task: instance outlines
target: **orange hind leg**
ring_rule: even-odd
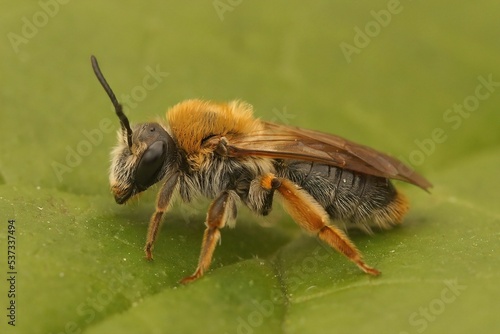
[[[265,189],[274,189],[278,191],[283,198],[284,206],[286,210],[291,216],[301,227],[310,232],[317,234],[319,238],[335,249],[357,265],[364,272],[375,276],[381,274],[378,270],[367,265],[363,260],[361,254],[349,238],[340,230],[332,225],[328,225],[329,218],[327,213],[314,198],[291,181],[287,179],[275,177],[273,174],[267,174],[262,177],[261,186]]]

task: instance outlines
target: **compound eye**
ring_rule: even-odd
[[[140,190],[144,190],[153,184],[157,181],[157,177],[163,164],[165,159],[164,155],[165,151],[165,145],[163,141],[156,141],[148,147],[144,154],[143,154],[136,171],[135,180]]]

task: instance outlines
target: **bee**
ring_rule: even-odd
[[[300,227],[313,234],[353,262],[365,273],[375,276],[381,274],[378,270],[366,264],[357,248],[339,226],[330,222],[342,222],[346,228],[356,227],[371,233],[372,228],[387,229],[401,222],[409,207],[406,197],[393,186],[391,179],[401,180],[427,190],[432,186],[430,182],[398,160],[373,149],[327,133],[262,121],[253,117],[253,107],[249,104],[238,100],[225,103],[193,99],[181,102],[169,109],[166,114],[167,122],[149,122],[132,126],[99,68],[96,58],[92,55],[91,62],[96,76],[111,100],[121,124],[117,145],[113,151],[109,178],[112,192],[117,203],[122,204],[157,183],[161,183],[156,202],[156,209],[150,219],[144,251],[148,260],[153,258],[153,247],[163,218],[176,194],[186,203],[201,195],[212,200],[207,212],[198,266],[193,274],[182,279],[180,283],[189,283],[201,277],[209,268],[215,248],[221,237],[220,230],[227,225],[233,228],[239,205],[243,204],[258,215],[265,216],[271,212],[275,194],[279,197],[286,211]]]

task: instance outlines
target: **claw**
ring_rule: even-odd
[[[146,260],[150,261],[153,260],[152,250],[152,246],[151,245],[146,245],[145,250],[146,257],[145,255]]]
[[[189,276],[186,277],[179,281],[179,283],[185,285],[190,283],[196,280],[202,276],[203,274],[201,271],[197,270],[196,271],[193,275]]]
[[[381,274],[382,273],[378,270],[365,264],[364,262],[359,262],[361,263],[356,263],[360,269],[362,269],[364,272],[373,276],[377,276]]]

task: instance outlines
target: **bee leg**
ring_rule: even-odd
[[[210,205],[205,223],[206,227],[203,238],[200,256],[197,268],[193,274],[181,280],[179,283],[186,284],[191,282],[202,276],[209,268],[216,245],[220,240],[220,229],[224,227],[227,222],[236,218],[236,200],[238,197],[234,191],[225,191],[214,200]]]
[[[291,181],[284,178],[278,178],[271,174],[266,174],[261,181],[262,187],[266,189],[276,189],[284,199],[284,206],[287,211],[298,224],[307,231],[317,234],[320,239],[355,263],[364,272],[375,276],[381,274],[378,270],[369,266],[362,260],[362,256],[355,246],[343,232],[334,226],[328,225],[329,217],[327,213],[314,198]]]
[[[146,244],[144,248],[147,260],[153,260],[152,251],[153,247],[159,228],[163,215],[167,210],[169,206],[172,196],[177,184],[178,180],[178,172],[169,177],[163,185],[157,197],[156,211],[151,217],[148,229],[147,235],[147,239]]]

